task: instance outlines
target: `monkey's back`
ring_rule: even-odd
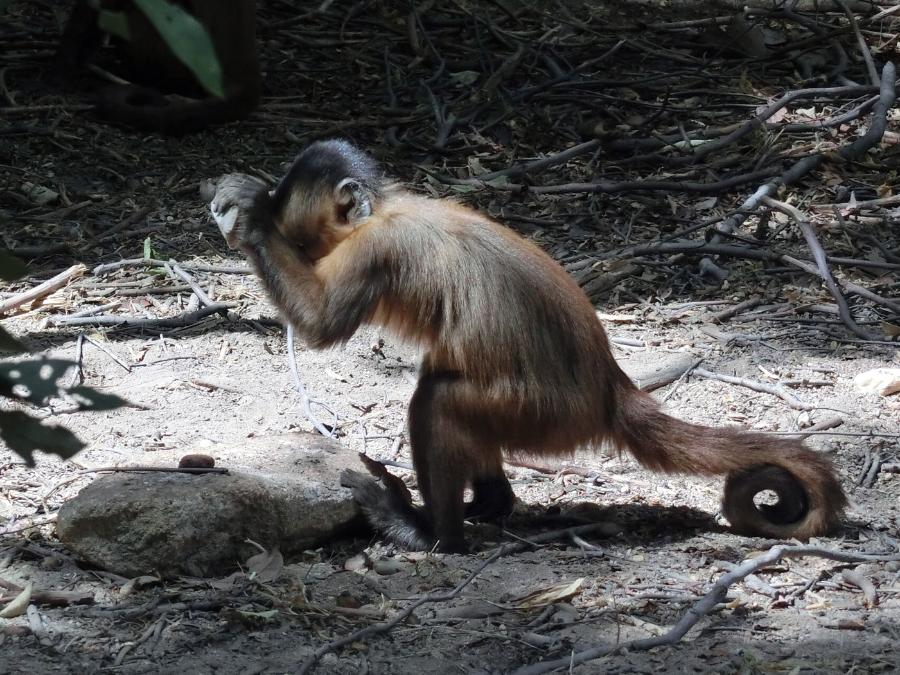
[[[503,226],[466,207],[447,201],[408,195],[392,200],[395,210],[384,214],[375,229],[365,235],[372,238],[375,251],[381,251],[384,289],[371,321],[428,346],[427,369],[459,372],[498,399],[509,401],[522,409],[561,418],[598,413],[613,402],[601,399],[611,390],[609,382],[624,376],[612,360],[606,335],[588,298],[561,266],[539,248]]]

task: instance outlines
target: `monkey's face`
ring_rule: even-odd
[[[370,156],[343,139],[313,142],[299,153],[286,174],[272,193],[272,219],[279,234],[294,245],[302,247],[310,258],[315,260],[327,255],[371,215],[380,190],[381,178],[377,165]]]
[[[327,255],[371,215],[373,208],[374,195],[357,180],[349,177],[343,178],[335,184],[322,179],[312,181],[296,180],[292,185],[284,186],[288,175],[273,193],[273,219],[276,229],[283,238],[295,245],[303,248],[309,258],[316,260]]]

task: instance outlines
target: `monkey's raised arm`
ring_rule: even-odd
[[[373,270],[337,263],[337,257],[327,256],[313,262],[309,253],[315,250],[315,242],[289,240],[275,219],[277,211],[273,196],[262,182],[250,176],[232,173],[219,179],[211,206],[213,216],[230,247],[241,249],[255,267],[273,301],[306,341],[313,347],[323,347],[348,339],[370,315],[382,292],[384,278]],[[340,258],[373,260],[373,255],[357,255],[359,248],[371,248],[375,244],[364,236],[354,240],[341,242]]]

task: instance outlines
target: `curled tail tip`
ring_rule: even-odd
[[[802,540],[831,533],[838,529],[847,503],[847,498],[829,463],[819,458],[806,466],[794,466],[792,470],[773,464],[759,465],[730,473],[726,482],[723,499],[723,509],[735,533],[784,539],[796,538]],[[778,497],[775,504],[756,504],[758,494],[769,491]]]
[[[635,389],[627,391],[622,400],[615,430],[617,445],[627,448],[642,465],[652,470],[697,475],[727,475],[723,503],[725,513],[734,530],[742,533],[780,538],[807,538],[826,534],[838,528],[848,501],[830,460],[812,450],[800,441],[732,427],[710,427],[692,424],[665,414],[655,399]],[[772,491],[778,496],[778,503],[756,505],[757,494]]]

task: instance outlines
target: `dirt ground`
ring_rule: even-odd
[[[500,217],[553,254],[592,293],[621,359],[641,360],[678,352],[695,355],[707,370],[783,387],[810,409],[793,409],[783,397],[692,375],[656,391],[669,412],[695,422],[791,433],[838,416],[841,425],[809,436],[809,445],[832,458],[851,501],[843,530],[814,544],[861,553],[898,553],[900,490],[900,399],[859,392],[852,379],[869,368],[900,365],[895,317],[881,307],[853,300],[858,324],[887,331],[881,342],[863,343],[843,327],[820,280],[767,263],[720,258],[729,280],[720,286],[699,275],[696,256],[664,255],[623,262],[607,253],[654,241],[713,215],[731,213],[756,187],[751,183],[718,195],[661,192],[560,196],[440,183],[431,174],[465,175],[562,150],[578,141],[575,128],[599,109],[694,91],[699,100],[657,119],[667,130],[688,118],[691,105],[722,111],[715,124],[744,120],[758,105],[797,85],[795,72],[676,43],[684,34],[641,35],[630,7],[595,12],[584,25],[577,10],[523,14],[526,27],[508,26],[507,3],[453,3],[431,34],[438,50],[446,48],[442,31],[462,30],[470,17],[486,16],[484,41],[558,23],[561,38],[550,52],[570,66],[628,36],[631,44],[593,76],[617,79],[593,103],[580,96],[534,103],[523,112],[477,110],[443,148],[434,148],[434,108],[466,105],[464,65],[454,64],[429,85],[418,84],[431,67],[412,64],[403,26],[408,12],[372,2],[362,14],[335,7],[306,25],[283,23],[297,12],[284,2],[261,3],[260,44],[267,86],[261,109],[244,122],[177,139],[114,129],[87,113],[85,89],[62,90],[46,78],[58,18],[50,5],[15,3],[0,78],[9,106],[0,116],[1,238],[29,262],[29,278],[0,289],[2,300],[79,262],[88,272],[39,304],[2,321],[38,355],[78,360],[85,385],[126,397],[134,406],[101,413],[78,412],[65,400],[33,412],[73,429],[88,448],[68,463],[43,454],[32,469],[0,445],[0,583],[87,595],[87,603],[67,606],[34,604],[25,616],[0,620],[0,673],[110,672],[295,673],[317,648],[394,614],[427,592],[454,587],[499,545],[567,526],[575,516],[609,524],[607,532],[545,544],[497,559],[453,600],[429,603],[389,633],[362,637],[319,661],[317,673],[499,673],[596,645],[612,645],[665,632],[728,569],[778,542],[734,536],[717,513],[722,481],[655,475],[624,459],[586,451],[559,465],[507,467],[520,504],[505,528],[473,527],[471,556],[410,554],[369,539],[338,541],[288,560],[278,579],[261,584],[240,573],[227,578],[127,579],[79,563],[55,538],[51,516],[95,476],[78,472],[99,463],[152,464],[158,449],[198,447],[298,429],[311,430],[287,366],[284,332],[259,283],[226,247],[198,195],[198,180],[234,170],[278,176],[301,144],[315,138],[345,134],[371,149],[388,169],[423,192],[454,196]],[[778,562],[730,589],[727,597],[680,642],[648,651],[619,652],[576,668],[574,672],[895,672],[900,666],[900,562],[842,563],[813,557]],[[365,328],[340,349],[295,351],[308,394],[334,412],[339,442],[380,459],[409,462],[404,424],[419,355],[389,336]],[[191,308],[191,292],[159,266],[137,264],[95,273],[95,265],[144,257],[177,261],[214,299],[232,308],[181,328],[145,329],[52,326],[52,318],[116,302],[105,312],[127,317],[178,316]],[[884,143],[864,163],[816,171],[794,196],[803,205],[868,199],[897,193],[898,151]],[[900,253],[898,210],[880,207],[842,229],[819,222],[823,244],[831,255],[882,261]],[[586,157],[533,178],[536,183],[647,178],[648,169],[611,155],[595,166]],[[898,272],[888,264],[872,271],[842,267],[840,274],[897,301]],[[634,83],[673,60],[686,81],[647,90]],[[809,258],[801,236],[780,221],[770,245]],[[381,57],[386,48],[397,63],[396,102],[386,105]],[[727,323],[713,316],[758,294],[763,302]],[[684,74],[711,67],[721,100]],[[791,108],[785,121],[842,110],[820,101],[812,114]],[[42,185],[56,195],[44,203],[24,183]],[[352,563],[363,550],[375,564],[359,572]],[[509,90],[542,80],[538,66]],[[868,228],[866,241],[847,234],[853,227]],[[632,264],[613,286],[601,282]],[[335,422],[323,407],[314,407],[323,422]]]

